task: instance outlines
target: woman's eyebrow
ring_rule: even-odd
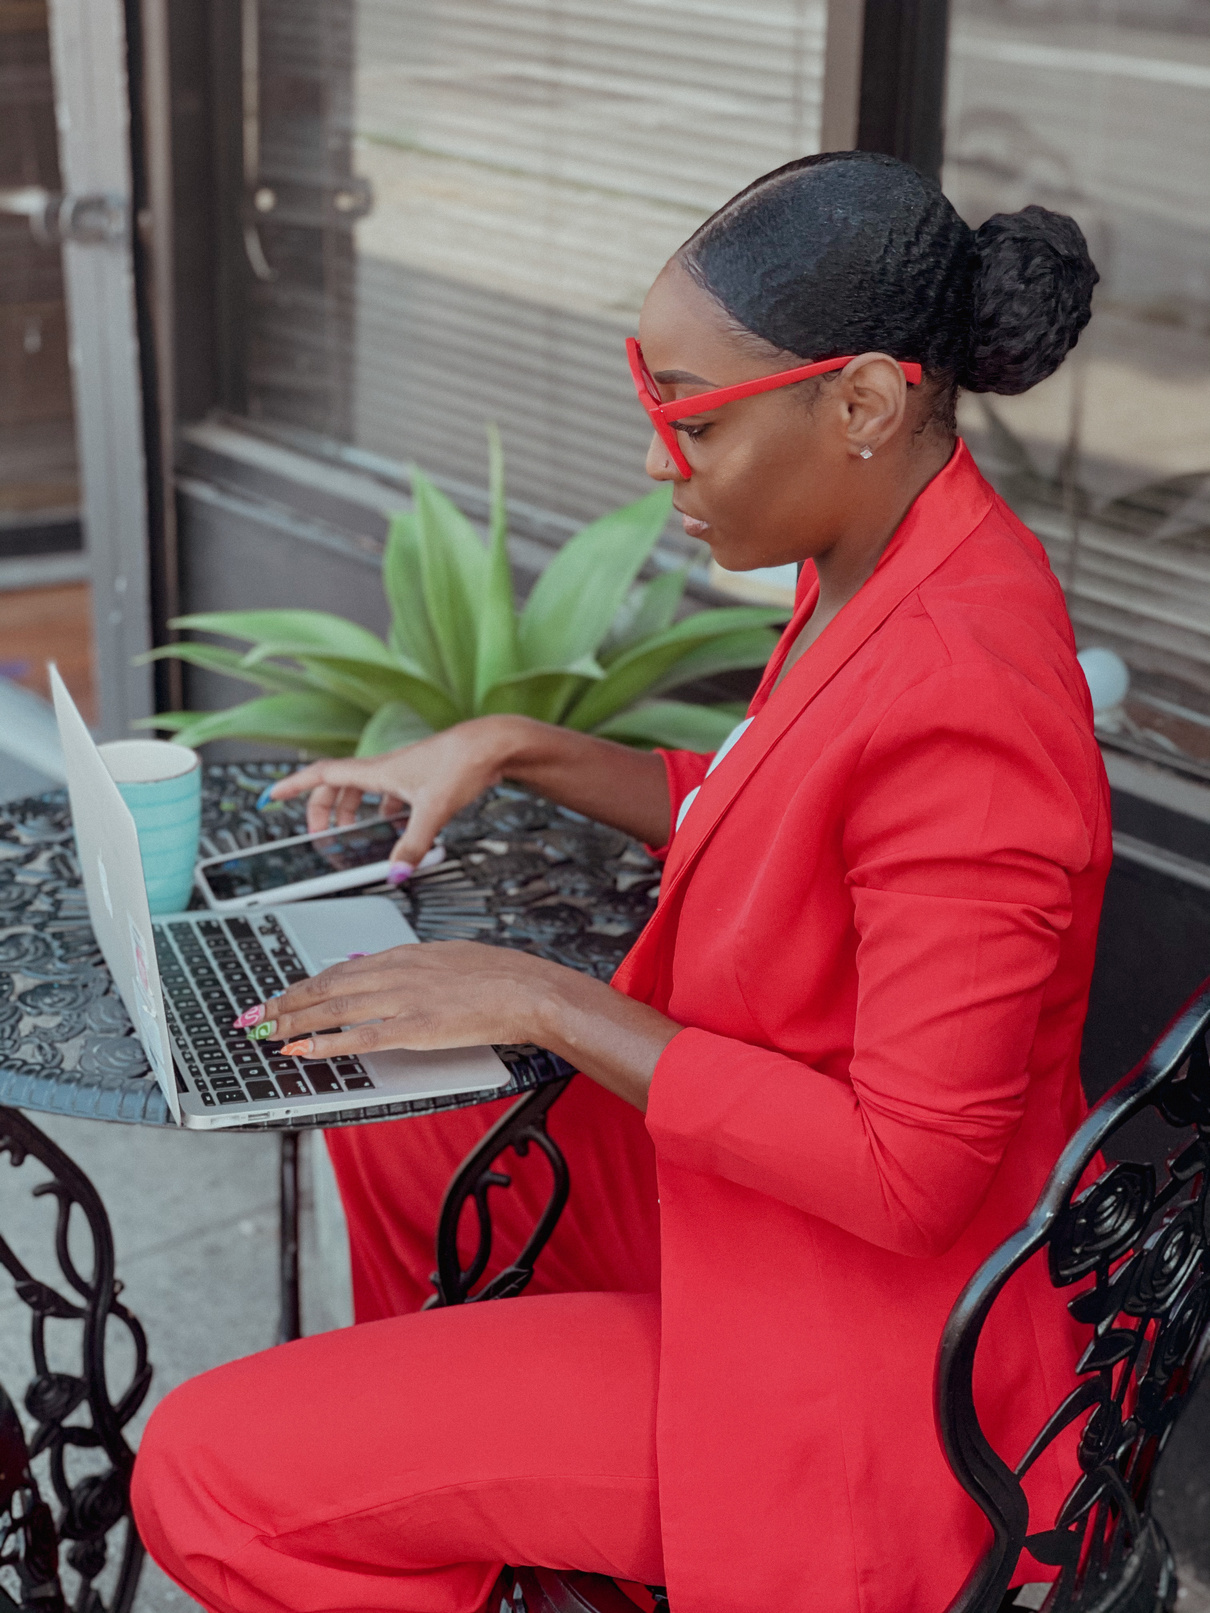
[[[660,383],[669,385],[681,383],[698,384],[708,388],[713,388],[713,384],[704,378],[691,372],[680,370],[663,370],[653,373],[653,379]]]

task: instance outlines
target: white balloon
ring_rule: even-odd
[[[1093,646],[1079,652],[1078,659],[1089,686],[1094,713],[1107,711],[1121,704],[1130,689],[1130,671],[1120,655],[1108,648]]]

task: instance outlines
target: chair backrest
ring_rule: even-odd
[[[989,1518],[994,1539],[947,1613],[996,1613],[1024,1548],[1060,1572],[1044,1607],[1050,1613],[1157,1613],[1175,1600],[1176,1584],[1171,1552],[1149,1506],[1155,1464],[1208,1353],[1210,1312],[1210,1202],[1206,1196],[1210,1167],[1210,984],[1208,980],[1137,1067],[1098,1103],[1065,1148],[1026,1224],[991,1255],[967,1285],[947,1321],[939,1352],[935,1390],[938,1427],[952,1472]],[[1009,1468],[986,1441],[975,1409],[972,1380],[978,1338],[996,1297],[1018,1268],[1044,1248],[1051,1281],[1058,1289],[1079,1284],[1068,1309],[1094,1333],[1077,1366],[1081,1381],[1053,1412],[1015,1468]],[[1031,1529],[1022,1478],[1044,1450],[1076,1421],[1083,1421],[1077,1450],[1081,1476],[1054,1519]],[[1089,1164],[1129,1120],[1151,1109],[1180,1135],[1160,1174],[1149,1162],[1113,1163],[1081,1189]]]

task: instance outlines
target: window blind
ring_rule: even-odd
[[[648,285],[668,256],[711,211],[758,174],[818,147],[826,14],[818,0],[474,0],[261,0],[258,32],[258,175],[284,196],[291,186],[369,181],[373,203],[349,235],[269,216],[255,225],[273,280],[250,274],[245,405],[259,420],[306,427],[459,481],[486,480],[485,423],[501,427],[512,496],[582,521],[644,491],[645,420],[633,396],[623,348]]]

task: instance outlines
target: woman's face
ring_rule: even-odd
[[[864,440],[880,451],[901,435],[906,403],[902,372],[888,359],[869,354],[843,372],[729,403],[713,412],[678,422],[682,450],[694,474],[684,480],[658,436],[653,434],[645,468],[655,480],[674,482],[674,502],[689,535],[703,539],[724,569],[743,570],[801,561],[828,551],[851,524],[864,492],[883,478],[858,456]],[[802,361],[770,351],[767,360],[760,355],[760,344],[735,333],[718,303],[674,259],[665,267],[646,298],[639,321],[643,355],[665,402],[787,369]]]

